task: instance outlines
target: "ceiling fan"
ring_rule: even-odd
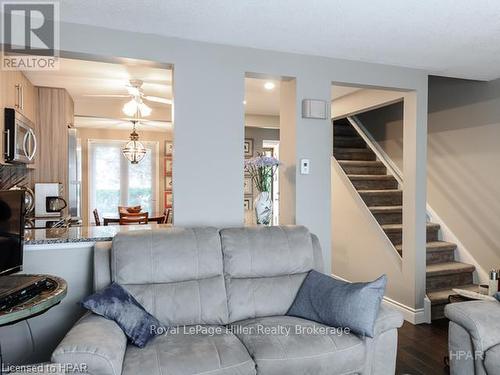
[[[126,98],[130,97],[136,100],[155,102],[165,104],[172,104],[172,100],[165,98],[156,96],[146,95],[144,93],[142,86],[144,82],[138,79],[131,79],[125,87],[129,94],[88,94],[83,96],[92,97],[109,97]]]

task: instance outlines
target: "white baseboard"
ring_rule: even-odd
[[[416,309],[412,308],[392,299],[388,297],[384,296],[383,303],[399,311],[403,314],[404,320],[414,325],[426,323],[430,323],[430,319],[425,315],[427,315],[424,308]],[[346,282],[351,282],[351,281],[337,275],[331,274],[332,277]]]
[[[399,311],[403,314],[404,320],[414,325],[422,324],[425,323],[429,323],[428,319],[426,315],[425,308],[415,309],[405,305],[388,297],[384,297],[383,302],[387,305]]]

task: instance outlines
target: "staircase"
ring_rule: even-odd
[[[402,203],[403,191],[399,188],[397,180],[387,172],[385,165],[377,159],[376,155],[347,119],[341,119],[333,121],[334,137],[333,155],[370,211],[398,252],[402,257]],[[427,295],[431,302],[431,316],[433,320],[444,317],[444,307],[448,302],[448,296],[453,293],[452,288],[457,288],[477,290],[477,286],[473,284],[473,274],[475,266],[455,261],[456,244],[439,240],[440,225],[432,223],[427,223],[427,251],[426,287]]]

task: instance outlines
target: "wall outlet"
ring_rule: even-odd
[[[301,159],[300,162],[300,173],[304,175],[306,175],[310,173],[310,160],[308,159]]]

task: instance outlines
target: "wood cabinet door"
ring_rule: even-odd
[[[35,88],[27,78],[22,74],[22,80],[21,87],[22,85],[21,94],[21,110],[20,110],[22,114],[33,122],[35,122]]]
[[[68,128],[72,128],[74,125],[74,103],[72,98],[66,90],[65,91],[65,122]]]
[[[4,89],[5,97],[5,106],[20,111],[21,101],[21,95],[22,73],[17,71],[5,71],[5,85]]]
[[[7,77],[6,75],[6,71],[0,70],[0,108],[1,112],[0,115],[0,164],[3,164],[5,162],[4,153],[4,129],[5,131],[4,124],[4,109],[7,105],[5,99],[6,91],[7,87],[6,82]]]

